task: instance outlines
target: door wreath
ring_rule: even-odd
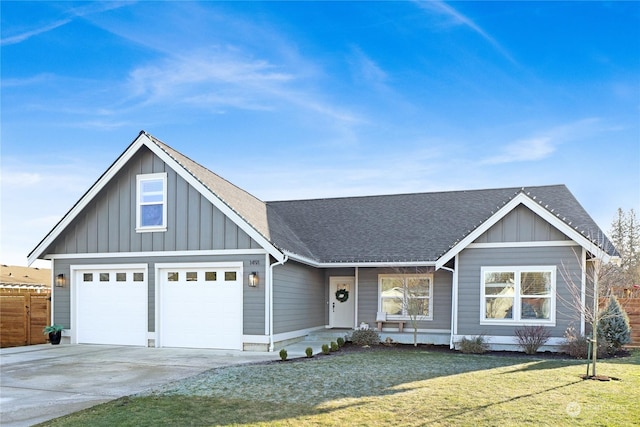
[[[349,291],[345,289],[339,289],[341,290],[337,290],[335,294],[336,299],[340,302],[345,302],[348,300],[349,296]]]

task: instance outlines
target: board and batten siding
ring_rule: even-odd
[[[46,249],[45,254],[70,254],[202,250],[239,249],[259,249],[260,247],[253,239],[147,148],[143,147],[130,160],[84,209],[55,241]],[[138,174],[167,173],[167,230],[163,232],[136,232],[136,178]]]
[[[484,233],[476,239],[474,243],[518,242],[551,241],[561,241],[570,240],[569,238],[524,205],[520,205],[511,211]]]
[[[326,326],[325,317],[327,311],[325,277],[324,272],[320,269],[290,261],[273,269],[273,326],[275,334]]]
[[[63,287],[56,287],[53,302],[54,323],[63,325],[67,330],[71,325],[71,286],[74,286],[70,272],[71,265],[105,265],[146,264],[148,268],[148,332],[155,332],[155,285],[156,281],[155,272],[155,263],[161,263],[166,264],[175,263],[177,268],[182,263],[203,263],[236,262],[241,261],[243,265],[243,335],[265,335],[265,288],[264,279],[266,275],[264,255],[217,255],[215,256],[170,256],[106,258],[58,259],[53,260],[52,268],[54,275],[63,274],[67,277],[67,285]],[[248,287],[248,273],[254,271],[258,273],[260,284],[256,287]],[[118,316],[118,307],[113,307],[114,316]],[[224,325],[211,325],[211,327],[224,327]],[[208,307],[202,307],[204,311]]]
[[[418,322],[418,329],[435,330],[450,330],[451,320],[452,276],[451,272],[440,270],[434,273],[433,294],[433,319],[431,320]],[[378,276],[381,274],[397,274],[397,270],[385,268],[359,268],[358,299],[358,322],[364,322],[376,328],[376,317],[378,309]],[[410,327],[409,323],[404,327]]]
[[[567,327],[572,326],[579,330],[580,326],[580,313],[571,306],[572,297],[569,286],[581,287],[581,248],[577,246],[553,246],[555,247],[505,248],[475,248],[463,250],[459,255],[458,278],[458,335],[514,336],[514,331],[518,326],[490,325],[480,325],[481,313],[481,268],[492,266],[556,266],[556,325],[549,328],[553,337],[562,337]]]

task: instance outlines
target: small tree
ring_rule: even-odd
[[[431,296],[429,293],[432,288],[430,281],[431,279],[424,274],[424,269],[418,267],[409,269],[403,268],[395,268],[394,271],[398,276],[396,280],[398,291],[402,293],[401,305],[402,314],[409,318],[409,322],[413,330],[413,336],[414,346],[417,346],[417,338],[418,324],[421,320],[429,315],[429,303]]]
[[[606,340],[608,350],[610,354],[615,354],[622,346],[631,342],[631,329],[628,316],[615,295],[611,295],[607,307],[602,311],[598,325],[598,338]]]

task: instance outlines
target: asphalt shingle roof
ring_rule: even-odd
[[[564,185],[423,193],[265,202],[236,186],[148,134],[147,136],[275,246],[280,249],[322,263],[353,262],[396,262],[435,261],[522,191],[561,220],[610,253],[615,255],[615,250],[594,221]]]

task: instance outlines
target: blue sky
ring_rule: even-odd
[[[205,2],[1,2],[2,188],[0,262],[23,265],[33,248],[143,129],[263,200],[272,200],[558,184],[565,184],[606,232],[619,208],[640,210],[640,2]]]

